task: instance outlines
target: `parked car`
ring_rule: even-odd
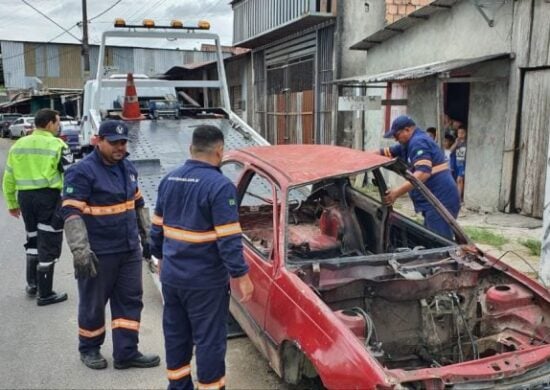
[[[61,117],[59,132],[59,137],[65,141],[69,147],[74,157],[80,157],[81,153],[81,148],[79,140],[80,134],[80,126],[79,122],[75,120],[71,117]]]
[[[251,301],[241,304],[239,288],[231,288],[230,312],[272,367],[286,382],[297,383],[305,377],[329,389],[501,389],[544,388],[550,377],[550,293],[543,286],[475,246],[456,222],[424,184],[416,179],[399,160],[336,146],[310,145],[282,145],[247,148],[228,152],[221,169],[238,187],[240,220],[243,233],[243,251],[255,289]],[[453,227],[454,242],[442,237],[383,203],[382,199],[390,183],[395,186],[407,179],[440,213]]]
[[[26,117],[22,117],[18,118],[10,125],[8,130],[10,138],[22,137],[31,134],[35,127],[34,121],[34,117],[30,116]]]
[[[16,113],[0,113],[0,137],[4,138],[8,136],[9,134],[9,126],[18,118],[22,116],[22,114]]]

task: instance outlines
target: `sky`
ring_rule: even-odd
[[[195,25],[198,20],[205,19],[209,21],[211,25],[210,32],[218,34],[223,45],[232,45],[232,31],[233,15],[229,0],[87,0],[87,14],[89,22],[89,44],[99,44],[102,31],[112,28],[114,19],[121,17],[125,19],[127,24],[140,24],[144,18],[153,19],[157,25],[169,25],[172,19],[178,19],[183,21],[184,25]],[[82,18],[82,0],[0,0],[0,40],[27,41],[77,43],[82,36],[82,29],[76,25]],[[160,44],[164,47],[198,48],[199,42],[186,45],[166,42]],[[66,29],[75,36],[65,33],[56,23]],[[48,20],[41,12],[54,21]],[[144,42],[136,45],[148,45]],[[113,43],[126,44],[121,41]]]

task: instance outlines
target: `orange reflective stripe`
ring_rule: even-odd
[[[448,162],[447,162],[440,164],[433,167],[432,170],[432,175],[449,169],[449,165]]]
[[[413,164],[416,166],[420,165],[427,166],[431,167],[432,165],[432,164],[431,160],[423,159],[425,160],[418,160]]]
[[[236,234],[238,234],[242,233],[241,227],[239,223],[237,222],[235,223],[215,226],[215,230],[217,235],[219,238]]]
[[[141,191],[138,188],[137,191],[136,191],[134,199],[137,200],[143,198]]]
[[[74,207],[82,211],[87,207],[87,203],[85,202],[71,199],[67,199],[62,202],[62,207],[69,206]]]
[[[107,206],[87,206],[82,213],[96,216],[101,216],[119,214],[135,208],[135,201],[133,200]]]
[[[119,318],[117,319],[112,320],[112,329],[121,328],[137,331],[139,331],[140,323],[137,321],[127,319]]]
[[[163,218],[154,214],[152,218],[152,224],[158,225],[161,226],[163,225]]]
[[[187,365],[181,367],[177,369],[172,370],[168,369],[167,372],[167,376],[169,380],[178,380],[182,378],[191,374],[191,367],[188,363]]]
[[[205,384],[199,382],[198,385],[198,389],[201,390],[216,390],[220,389],[225,386],[225,377],[222,377],[221,379],[216,382]]]
[[[217,239],[217,235],[215,231],[198,232],[186,230],[170,227],[164,224],[163,228],[165,237],[180,241],[192,243],[203,243],[215,241]]]
[[[92,331],[81,328],[79,328],[79,335],[84,337],[91,338],[96,337],[105,333],[105,326],[102,326],[102,327]]]

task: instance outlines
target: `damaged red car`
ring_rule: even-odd
[[[411,175],[399,160],[335,146],[307,145],[258,146],[229,152],[221,168],[238,186],[245,256],[255,288],[252,300],[244,304],[239,303],[238,289],[232,289],[231,313],[277,373],[288,383],[297,383],[306,378],[318,378],[310,383],[331,389],[537,389],[550,385],[550,294],[540,284],[478,249],[425,186]],[[440,212],[452,225],[455,239],[451,242],[381,202],[387,187],[399,184],[408,179]]]

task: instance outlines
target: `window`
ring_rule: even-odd
[[[273,220],[274,188],[271,182],[266,178],[257,174],[253,174],[246,189],[242,195],[242,199],[239,210],[240,216],[240,222],[244,238],[264,259],[269,260],[272,252],[275,232],[274,233]]]

